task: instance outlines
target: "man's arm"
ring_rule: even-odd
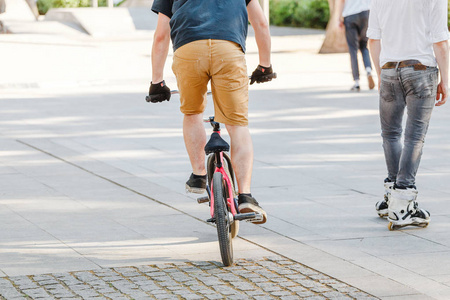
[[[440,42],[433,44],[433,48],[435,53],[436,59],[440,72],[440,82],[438,86],[437,94],[436,99],[438,101],[435,106],[440,106],[446,103],[448,95],[448,83],[449,77],[448,79],[449,67],[449,50],[448,41],[447,40]]]
[[[337,0],[335,4],[336,13],[338,17],[338,26],[342,28],[344,25],[344,19],[342,15],[344,9],[345,3],[346,0]]]
[[[149,90],[149,95],[145,97],[147,102],[158,103],[166,100],[170,100],[171,94],[169,87],[165,85],[164,78],[164,68],[168,53],[170,42],[170,18],[162,13],[158,13],[158,19],[153,41],[152,50],[152,79]]]
[[[259,56],[259,64],[264,67],[269,68],[271,65],[271,57],[270,59],[271,51],[271,39],[270,35],[269,26],[258,0],[251,0],[247,7],[248,14],[249,20],[253,28],[255,33],[255,37],[258,48]]]
[[[152,83],[158,83],[163,81],[164,77],[163,73],[166,60],[168,53],[170,42],[170,28],[169,21],[170,23],[170,18],[163,14],[159,12],[158,17],[157,26],[155,31],[152,48]]]
[[[381,43],[379,39],[369,39],[368,43],[370,51],[371,56],[377,73],[378,81],[378,90],[380,90],[381,78],[380,56],[381,50]]]

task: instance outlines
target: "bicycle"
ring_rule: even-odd
[[[214,116],[204,119],[204,122],[210,123],[213,128],[213,132],[208,142],[205,147],[205,152],[208,156],[207,161],[207,185],[206,189],[208,196],[196,199],[199,204],[208,202],[210,207],[210,213],[211,217],[206,222],[216,223],[219,244],[222,261],[225,266],[229,266],[233,264],[233,256],[232,239],[237,236],[239,229],[239,221],[244,220],[252,222],[262,221],[263,217],[261,214],[255,212],[245,213],[239,213],[235,185],[235,177],[230,157],[227,153],[230,148],[229,144],[220,136],[220,123],[214,121]]]
[[[220,136],[220,123],[214,121],[214,115],[203,120],[205,122],[210,123],[213,128],[213,132],[208,142],[205,147],[205,152],[208,156],[206,165],[207,173],[207,183],[206,190],[208,196],[197,198],[199,204],[209,202],[211,218],[205,221],[216,224],[220,251],[223,264],[228,267],[233,264],[233,254],[232,239],[238,235],[239,227],[239,221],[246,220],[252,222],[261,222],[264,218],[262,214],[256,212],[240,213],[238,209],[237,193],[235,186],[235,177],[230,157],[225,153],[230,151],[230,145]],[[159,95],[150,95],[145,97],[147,102],[160,102],[167,99],[161,99]],[[278,77],[275,72],[266,76],[265,79],[271,80]],[[180,94],[176,90],[170,94]],[[208,91],[208,95],[213,94]]]

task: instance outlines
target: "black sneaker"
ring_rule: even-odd
[[[186,183],[185,188],[186,186],[186,191],[192,193],[202,194],[206,192],[206,175],[200,176],[202,175],[195,175],[191,173],[190,177]]]
[[[256,199],[251,196],[244,194],[239,194],[238,199],[238,208],[240,213],[247,213],[254,212],[259,213],[263,216],[263,220],[252,222],[256,224],[261,224],[265,223],[267,219],[267,215],[265,211],[260,207],[258,201],[257,203]]]

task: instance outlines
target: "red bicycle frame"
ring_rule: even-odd
[[[223,175],[223,179],[226,183],[228,190],[227,204],[233,216],[237,215],[237,211],[235,206],[234,195],[231,180],[225,171],[223,167],[224,160],[223,157],[223,152],[219,152],[215,154],[216,167],[214,173],[219,172]],[[214,193],[213,191],[215,187],[213,185],[213,180],[211,180],[211,191],[210,196],[211,200],[210,209],[211,217],[214,217]],[[216,132],[220,134],[220,132],[214,131]]]

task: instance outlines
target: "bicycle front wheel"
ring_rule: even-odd
[[[210,186],[213,176],[213,175],[215,171],[215,154],[210,154],[207,159],[207,182]]]
[[[213,184],[214,206],[214,212],[217,231],[222,261],[225,266],[230,266],[233,262],[233,251],[232,247],[231,224],[230,215],[227,208],[226,200],[224,190],[225,186],[223,180],[223,175],[217,171],[213,176]]]
[[[225,194],[232,197],[233,201],[237,194],[235,189],[234,172],[231,164],[231,160],[229,156],[225,153],[224,154],[224,168],[227,175],[230,180],[232,189],[233,195],[228,195],[228,193]],[[233,221],[231,225],[231,234],[232,238],[234,238],[238,235],[239,229],[239,221],[235,220]]]

